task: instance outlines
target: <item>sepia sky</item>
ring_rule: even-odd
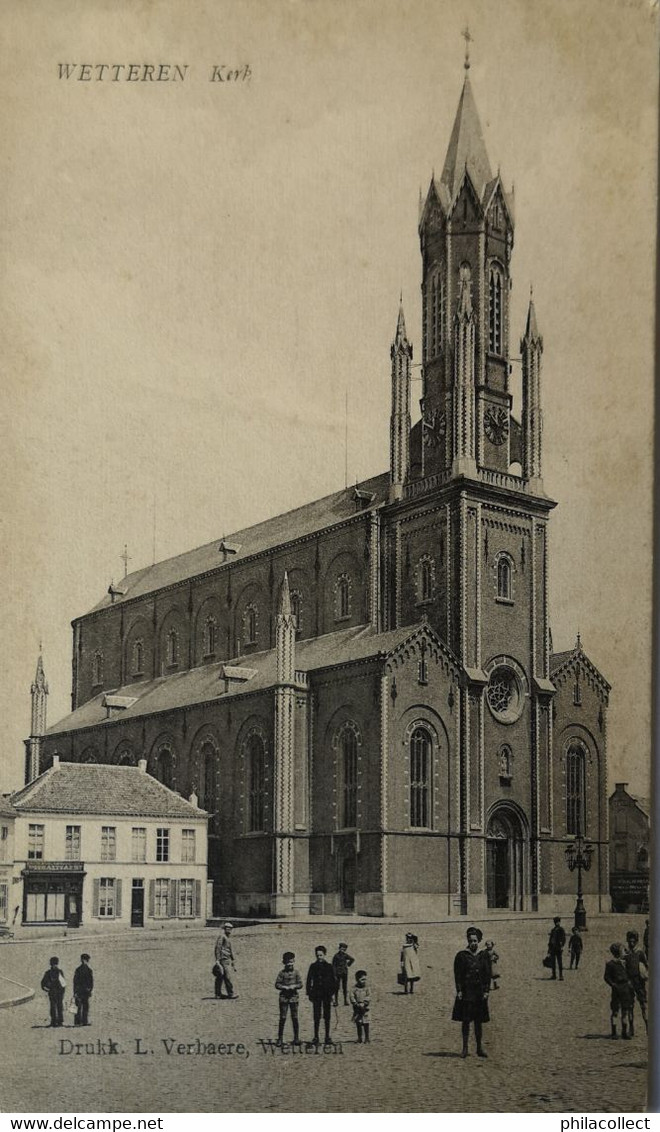
[[[543,338],[544,475],[547,492],[560,502],[551,519],[551,620],[555,650],[572,647],[578,628],[587,653],[612,685],[609,734],[610,787],[622,779],[643,795],[649,793],[652,417],[658,6],[637,0],[472,0],[469,4],[435,0],[230,0],[133,2],[126,0],[0,0],[4,36],[0,48],[0,332],[4,397],[0,467],[4,678],[0,686],[0,789],[21,785],[33,677],[41,638],[49,687],[49,724],[70,710],[71,619],[92,607],[122,574],[125,542],[132,570],[152,562],[155,522],[156,557],[166,558],[344,486],[346,395],[349,482],[385,470],[388,460],[390,349],[401,291],[417,361],[421,353],[417,195],[442,166],[464,74],[462,29],[467,17],[473,37],[470,74],[492,167],[516,190],[511,339],[517,353],[531,285]],[[184,83],[59,80],[59,63],[189,65]],[[250,82],[208,82],[213,65],[250,64]]]

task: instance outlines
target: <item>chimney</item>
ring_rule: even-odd
[[[138,768],[141,773],[146,773],[147,763],[147,759],[140,759],[138,762]]]
[[[194,790],[193,790],[189,796],[189,800],[192,806],[198,807],[198,797]]]
[[[55,768],[59,767],[60,763],[60,758],[59,754],[55,754],[53,755],[52,764],[53,768]]]

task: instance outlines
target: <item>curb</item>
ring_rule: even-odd
[[[0,998],[0,1009],[16,1006],[24,1003],[33,999],[36,993],[34,989],[3,976],[0,976],[0,985],[4,990],[4,984],[12,984],[13,986],[21,988],[22,993],[13,996],[8,998]]]

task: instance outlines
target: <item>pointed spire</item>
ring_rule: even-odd
[[[467,169],[478,196],[482,199],[484,188],[493,178],[492,172],[483,137],[482,130],[467,70],[450,139],[441,177],[453,201],[465,171]]]
[[[582,652],[582,647],[581,636],[580,632],[578,629],[574,651],[578,652]]]
[[[530,284],[530,296],[526,326],[523,342],[538,343],[543,341],[538,330],[535,308],[533,298],[533,288]]]
[[[280,608],[279,612],[281,617],[290,617],[292,612],[291,601],[288,579],[288,573],[285,571],[281,589],[280,602]]]
[[[402,293],[401,291],[399,309],[395,337],[394,341],[395,345],[404,342],[408,342],[407,337],[402,299]]]
[[[40,641],[39,653],[36,670],[35,679],[31,689],[32,693],[41,692],[48,694],[48,686],[46,681],[43,663],[42,648],[41,642]]]

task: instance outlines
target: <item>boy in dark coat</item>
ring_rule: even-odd
[[[612,957],[605,965],[604,979],[611,989],[610,1009],[611,1013],[611,1035],[613,1039],[617,1038],[616,1022],[619,1012],[621,1013],[621,1035],[623,1039],[629,1039],[633,1034],[634,991],[627,974],[624,962],[621,956],[622,950],[621,945],[614,943],[609,948]],[[630,1023],[630,1032],[627,1030]]]
[[[49,969],[45,973],[41,981],[41,989],[48,993],[50,1009],[51,1027],[58,1027],[63,1025],[63,1000],[66,983],[63,973],[59,965],[59,957],[51,957]]]
[[[640,1007],[645,1026],[648,1032],[647,1011],[647,996],[648,958],[645,952],[638,947],[639,937],[637,931],[631,930],[626,934],[627,949],[623,957],[628,978]],[[634,1036],[634,1025],[632,1017],[630,1023],[630,1034]]]
[[[583,949],[583,940],[578,928],[574,926],[568,941],[568,949],[570,957],[569,969],[578,969]]]
[[[326,959],[327,949],[322,945],[318,945],[315,950],[316,959],[309,967],[306,982],[306,993],[313,1006],[314,1037],[313,1041],[315,1045],[319,1045],[319,1028],[322,1013],[325,1029],[325,1045],[333,1045],[330,1035],[330,1023],[332,1002],[336,992],[337,986],[335,976],[332,965]]]
[[[490,965],[485,953],[478,953],[478,947],[483,933],[476,927],[472,927],[467,930],[467,947],[456,954],[454,962],[454,974],[456,990],[456,997],[452,1014],[452,1020],[462,1022],[462,1057],[467,1058],[470,1022],[473,1022],[478,1056],[483,1058],[487,1057],[482,1044],[482,1024],[489,1021],[488,997],[490,986]]]
[[[74,1025],[89,1025],[89,1000],[92,994],[94,981],[92,971],[89,965],[90,955],[84,952],[81,956],[81,965],[74,971],[73,986],[73,994],[77,1007],[77,1011],[74,1021]]]
[[[354,963],[354,959],[348,953],[347,944],[340,942],[338,952],[333,956],[332,965],[337,985],[334,1001],[335,1006],[338,1005],[338,994],[341,985],[344,998],[344,1005],[348,1005],[348,968]]]

